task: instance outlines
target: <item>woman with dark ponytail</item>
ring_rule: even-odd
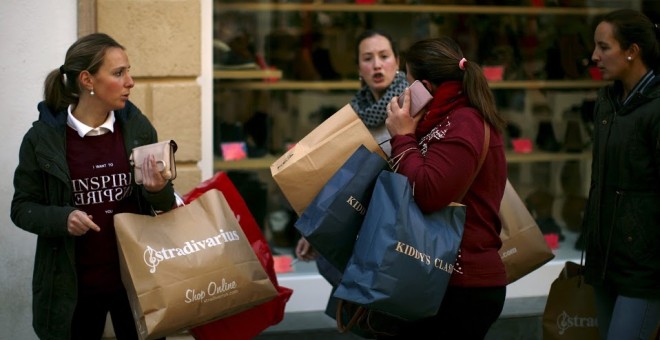
[[[107,34],[95,33],[80,38],[67,51],[64,63],[48,74],[44,86],[44,101],[38,104],[39,117],[24,136],[19,153],[19,162],[14,175],[14,193],[11,209],[11,217],[16,226],[37,235],[33,282],[33,328],[40,339],[101,339],[109,312],[117,339],[139,339],[126,291],[120,277],[118,252],[113,220],[115,214],[124,212],[148,214],[153,210],[168,211],[175,205],[173,184],[162,176],[153,157],[142,164],[143,185],[136,185],[128,157],[133,147],[158,142],[156,130],[139,109],[128,100],[134,82],[129,73],[130,65],[124,48]]]
[[[585,279],[595,288],[598,317],[598,324],[602,339],[658,339],[659,334],[652,335],[660,325],[660,80],[658,67],[660,52],[658,25],[651,22],[647,16],[635,10],[624,9],[608,13],[598,20],[594,33],[595,47],[591,58],[601,72],[604,79],[613,82],[599,91],[594,113],[594,131],[592,171],[589,197],[583,221],[586,248]]]
[[[452,202],[461,202],[467,206],[466,220],[462,241],[449,285],[438,313],[433,317],[409,323],[400,333],[406,339],[427,338],[429,333],[444,339],[483,339],[500,314],[505,300],[507,279],[505,269],[498,253],[501,244],[499,210],[507,178],[507,170],[502,133],[506,123],[497,110],[494,98],[481,68],[476,64],[466,59],[457,43],[448,36],[422,40],[412,45],[406,53],[407,82],[420,81],[433,96],[431,102],[415,117],[410,116],[409,88],[400,108],[397,96],[390,101],[386,123],[391,136],[392,158],[399,160],[397,172],[407,176],[414,189],[414,198],[421,210],[427,213],[441,210]],[[489,137],[488,147],[480,169],[479,165],[483,152],[487,128]]]

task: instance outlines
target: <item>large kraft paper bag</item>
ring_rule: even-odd
[[[277,297],[277,291],[258,259],[222,193],[216,189],[211,189],[190,203],[157,216],[150,216],[126,213],[117,214],[114,218],[119,250],[122,279],[128,293],[140,339],[152,339],[166,336],[223,317],[235,314]]]
[[[373,152],[378,152],[383,158],[388,159],[377,142],[349,104],[347,104],[319,125],[271,165],[270,170],[274,180],[296,213],[300,216],[306,207],[316,196],[332,176],[357,149],[361,144]]]
[[[502,229],[500,235],[502,242],[502,247],[498,250],[506,269],[508,283],[512,283],[542,266],[554,258],[554,255],[544,238],[542,233],[535,220],[513,187],[508,178],[500,208],[499,214],[502,224]]]
[[[551,285],[543,315],[543,339],[548,340],[599,340],[599,335],[594,288],[585,282],[582,273],[582,266],[571,261],[567,261],[564,268],[557,279]]]

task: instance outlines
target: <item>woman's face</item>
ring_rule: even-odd
[[[601,22],[597,27],[594,34],[594,39],[595,47],[592,55],[592,59],[596,64],[602,75],[604,80],[620,80],[627,74],[630,68],[630,62],[626,59],[629,55],[628,51],[622,50],[620,45],[614,36],[614,27],[611,23],[605,22]]]
[[[134,86],[134,82],[129,73],[130,66],[127,55],[123,49],[119,48],[109,48],[106,52],[103,63],[97,72],[92,76],[93,88],[95,93],[94,97],[107,107],[107,111],[124,108],[125,104],[129,97],[130,89]]]
[[[358,58],[359,70],[359,74],[362,79],[370,89],[372,93],[377,100],[382,96],[393,81],[399,68],[399,61],[393,52],[392,47],[388,39],[381,35],[375,35],[361,41],[358,48],[359,52]]]

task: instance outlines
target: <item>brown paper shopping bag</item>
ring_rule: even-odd
[[[347,104],[323,122],[301,140],[293,147],[272,164],[270,168],[272,176],[285,197],[299,216],[333,175],[357,149],[361,144],[371,151],[378,152],[383,158],[387,158],[367,128],[354,111],[351,106]]]
[[[542,233],[535,220],[507,178],[504,194],[501,204],[499,216],[502,222],[502,229],[500,235],[502,243],[499,253],[504,263],[506,270],[508,283],[511,283],[519,279],[542,266],[554,258],[554,255],[544,238]]]
[[[276,290],[252,248],[222,193],[213,188],[190,203],[160,215],[150,216],[125,213],[115,215],[114,219],[119,249],[122,279],[127,290],[140,338],[149,339],[161,337],[223,317],[232,315],[269,300],[278,295]]]
[[[568,261],[557,279],[552,283],[543,315],[543,339],[550,340],[595,340],[599,339],[594,290],[592,286],[584,282],[584,276],[580,273],[581,265]]]

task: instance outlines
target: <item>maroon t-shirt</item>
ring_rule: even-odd
[[[76,259],[80,294],[91,294],[112,292],[123,288],[120,276],[118,252],[113,218],[114,214],[125,212],[137,212],[137,205],[131,197],[131,172],[121,132],[115,122],[114,132],[109,132],[102,135],[80,137],[75,130],[69,127],[67,131],[67,158],[72,184],[74,206],[92,216],[92,220],[101,228],[100,233],[91,230],[82,236],[76,237]]]

